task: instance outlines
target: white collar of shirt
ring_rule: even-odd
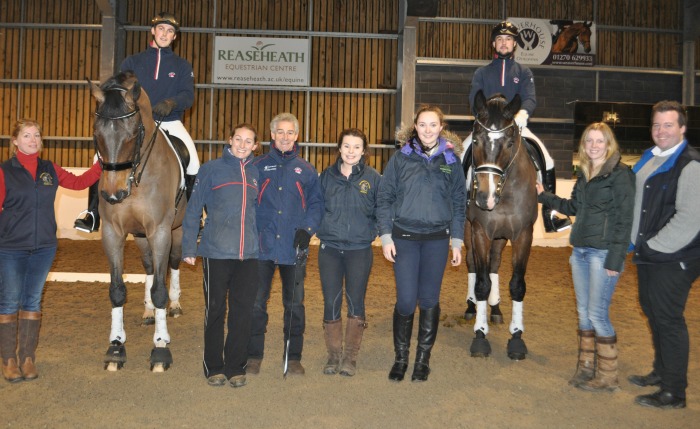
[[[685,140],[683,140],[673,147],[664,151],[662,151],[659,147],[655,146],[652,150],[652,154],[655,156],[666,157],[671,155],[677,151],[681,145]]]

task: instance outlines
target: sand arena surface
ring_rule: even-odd
[[[375,247],[375,260],[366,301],[368,324],[358,361],[358,374],[351,378],[321,374],[326,355],[322,328],[322,298],[317,266],[317,246],[311,246],[305,296],[307,324],[303,361],[307,376],[282,378],[282,310],[279,278],[273,286],[265,357],[260,376],[248,376],[248,385],[240,389],[208,387],[202,371],[203,311],[201,259],[195,267],[181,266],[183,317],[168,320],[174,364],[165,374],[150,373],[148,360],[152,343],[153,327],[141,327],[143,284],[128,284],[128,301],[124,311],[128,362],[118,374],[103,371],[103,357],[109,344],[110,308],[107,283],[47,283],[43,306],[44,316],[37,356],[39,380],[14,384],[0,380],[0,427],[34,428],[111,427],[178,427],[345,428],[580,428],[671,428],[694,427],[700,419],[700,282],[692,289],[686,312],[691,344],[687,409],[683,410],[652,410],[633,405],[634,396],[655,390],[636,387],[626,381],[626,376],[650,371],[652,358],[651,339],[636,297],[636,268],[628,261],[614,297],[611,316],[619,338],[621,391],[614,393],[588,393],[566,385],[576,365],[576,312],[568,259],[571,249],[534,247],[528,264],[524,338],[530,351],[525,361],[513,362],[505,356],[511,305],[507,287],[511,267],[502,267],[500,287],[506,324],[491,326],[492,357],[484,359],[470,358],[468,350],[473,335],[472,324],[462,321],[466,288],[466,267],[447,267],[441,298],[443,318],[431,359],[432,372],[427,383],[391,383],[386,377],[393,361],[391,318],[395,295],[392,267]],[[61,240],[53,271],[108,272],[108,265],[99,241]],[[129,240],[126,249],[126,273],[142,273],[136,244]],[[415,351],[415,331],[411,352],[411,369]],[[510,248],[506,248],[503,260],[510,261]]]

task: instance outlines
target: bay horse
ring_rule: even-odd
[[[551,50],[554,53],[566,53],[571,54],[576,53],[580,42],[583,46],[585,53],[590,53],[591,49],[591,40],[592,32],[591,30],[592,22],[580,22],[571,25],[565,26],[559,34]]]
[[[179,280],[178,269],[181,257],[182,223],[185,207],[183,170],[179,159],[153,119],[150,100],[132,72],[121,72],[110,78],[100,86],[90,83],[92,96],[97,100],[94,128],[94,140],[103,170],[99,183],[99,193],[102,200],[99,205],[99,212],[102,219],[102,244],[110,266],[110,283],[109,294],[112,306],[112,319],[109,348],[105,360],[105,369],[116,372],[126,361],[125,341],[126,337],[123,324],[123,307],[126,300],[126,288],[122,278],[124,245],[128,234],[132,234],[142,254],[142,262],[147,273],[146,288],[147,301],[151,301],[155,307],[155,328],[150,362],[152,372],[163,372],[169,368],[173,358],[168,347],[170,341],[166,319],[166,306],[168,299],[166,276],[169,266],[171,271],[171,282]]]
[[[535,166],[521,137],[521,132],[514,120],[514,115],[520,110],[521,100],[517,94],[509,104],[500,93],[487,100],[480,90],[476,95],[474,105],[475,122],[472,137],[472,154],[471,159],[472,177],[470,201],[467,207],[467,219],[465,227],[465,245],[467,249],[467,263],[470,282],[474,282],[474,290],[476,301],[475,337],[470,348],[471,357],[488,357],[492,351],[488,341],[487,302],[497,305],[500,297],[488,299],[493,287],[498,288],[498,271],[501,261],[501,253],[509,239],[512,246],[512,276],[509,284],[512,303],[512,317],[509,329],[512,337],[508,342],[507,352],[510,359],[523,360],[528,352],[522,337],[523,329],[523,301],[526,290],[525,275],[533,237],[533,226],[537,219],[536,171]]]

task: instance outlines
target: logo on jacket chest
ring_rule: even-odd
[[[369,191],[371,187],[369,182],[367,180],[363,180],[358,184],[360,192],[360,193],[365,194],[367,194]]]
[[[294,170],[295,173],[299,175],[302,174],[302,168],[300,167],[295,167]]]
[[[169,72],[168,75],[169,78],[175,78],[176,75],[175,72]]]
[[[40,175],[39,179],[44,186],[53,186],[54,182],[53,183],[53,178],[50,173],[44,172]]]

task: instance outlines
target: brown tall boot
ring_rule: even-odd
[[[614,391],[619,390],[618,369],[618,350],[616,345],[617,341],[616,336],[610,337],[596,337],[597,361],[597,371],[594,379],[579,385],[580,389],[591,391]]]
[[[20,365],[24,380],[33,380],[39,377],[35,365],[35,351],[37,347],[39,335],[39,331],[41,322],[41,312],[19,311],[19,348],[18,353]]]
[[[324,337],[328,354],[328,359],[323,369],[323,373],[329,375],[338,374],[342,352],[342,323],[341,318],[337,320],[329,321],[324,321]]]
[[[595,375],[595,330],[579,330],[578,333],[579,346],[578,353],[578,361],[575,375],[569,380],[569,385],[577,387],[581,384],[593,379]]]
[[[5,379],[12,383],[18,382],[22,380],[22,374],[19,369],[16,352],[17,346],[17,313],[5,314],[0,315],[0,355],[2,359],[2,374]]]
[[[356,360],[359,352],[364,330],[367,326],[367,324],[363,318],[356,316],[349,316],[346,324],[345,345],[342,362],[340,370],[340,374],[346,376],[354,376],[356,372]]]

